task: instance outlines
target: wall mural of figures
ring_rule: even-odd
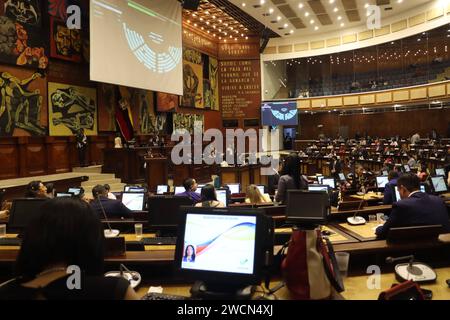
[[[99,126],[98,131],[116,131],[115,114],[115,109],[118,102],[116,92],[116,86],[111,84],[107,84],[101,83],[99,86],[99,91],[98,114],[99,119],[98,124]]]
[[[203,73],[203,89],[204,109],[219,110],[219,104],[218,81],[218,63],[217,59],[208,56],[202,53]]]
[[[42,26],[41,1],[37,0],[0,0],[0,61],[5,63],[44,69],[48,66],[48,60],[44,32]]]
[[[202,132],[204,127],[204,117],[203,115],[195,114],[185,114],[177,113],[173,115],[173,128],[174,132],[180,131],[181,132],[185,129],[191,134],[195,133],[194,132],[195,127],[196,128]]]
[[[80,128],[84,129],[86,135],[97,135],[97,108],[96,89],[92,88],[49,82],[48,85],[49,117],[49,134],[52,136],[64,136],[76,134]]]
[[[49,15],[65,21],[67,18],[67,0],[48,0],[48,11]]]
[[[46,81],[43,74],[25,69],[16,69],[5,67],[0,67],[0,136],[41,136],[46,134],[47,113],[45,108],[47,104],[46,101]]]
[[[187,107],[204,108],[203,93],[203,76],[202,57],[201,53],[195,50],[189,49],[183,49],[183,95],[181,101],[181,106]]]
[[[214,58],[210,57],[209,58],[209,74],[210,92],[209,96],[210,102],[210,108],[213,110],[219,110],[219,88],[218,67],[218,60]]]
[[[74,62],[81,62],[82,56],[82,45],[81,30],[67,28],[66,23],[53,17],[50,17],[50,55],[52,58],[56,58]]]
[[[42,17],[41,12],[41,1],[37,0],[0,0],[0,14],[1,14],[17,22],[22,24],[36,27],[40,27],[42,23],[41,21]]]
[[[158,92],[156,94],[156,108],[158,112],[176,112],[178,108],[179,104],[179,101],[180,97],[176,95]]]
[[[132,102],[134,109],[137,109],[139,113],[139,134],[149,134],[152,126],[151,121],[152,118],[155,118],[154,105],[154,99],[153,92],[141,89],[135,89],[133,93],[133,100]]]

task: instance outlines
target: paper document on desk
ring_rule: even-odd
[[[148,291],[148,293],[161,293],[163,292],[163,288],[161,286],[155,287],[151,286]]]

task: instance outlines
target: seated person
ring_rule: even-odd
[[[386,238],[390,228],[429,225],[442,225],[444,232],[450,232],[450,224],[446,206],[441,198],[425,193],[420,192],[420,182],[418,177],[413,174],[404,174],[398,179],[397,183],[401,199],[393,204],[392,210],[386,223],[376,229],[376,234],[378,238]]]
[[[278,188],[275,198],[277,202],[285,203],[287,195],[287,190],[295,189],[299,190],[308,190],[308,181],[301,175],[300,168],[300,159],[297,153],[292,152],[285,160],[279,181]]]
[[[245,201],[246,203],[257,204],[261,204],[272,203],[272,201],[269,196],[265,195],[267,194],[262,194],[261,192],[256,185],[252,184],[247,187],[246,193],[246,197]]]
[[[109,184],[105,184],[104,186],[108,194],[108,199],[117,200],[116,196],[111,192],[111,188]]]
[[[201,193],[201,202],[198,203],[194,206],[199,207],[219,207],[217,208],[225,207],[225,204],[217,200],[216,190],[212,184],[207,184],[202,188]]]
[[[397,181],[399,177],[399,173],[397,171],[391,170],[388,175],[388,180],[389,182],[385,185],[383,201],[383,204],[387,205],[388,204],[392,204],[394,201],[395,186],[397,185]]]
[[[197,186],[196,180],[191,178],[188,178],[184,180],[183,185],[185,189],[185,192],[177,194],[176,196],[182,196],[190,198],[194,203],[200,202],[201,200],[201,195],[195,192],[197,189],[198,184]]]
[[[47,196],[47,190],[44,184],[40,181],[32,181],[27,185],[25,195],[26,198],[46,198]]]
[[[132,211],[125,206],[121,201],[117,200],[108,199],[108,194],[106,188],[102,185],[96,185],[92,190],[92,194],[94,199],[90,203],[92,208],[97,214],[100,219],[104,219],[103,210],[108,218],[132,218],[133,216]]]
[[[54,198],[56,193],[56,191],[54,187],[54,184],[52,183],[46,183],[45,186],[47,190],[47,192],[46,196],[49,198]]]
[[[0,286],[0,300],[43,300],[113,300],[134,299],[138,298],[127,280],[117,277],[103,277],[103,254],[104,240],[102,227],[100,221],[93,213],[89,205],[79,199],[61,198],[55,198],[45,203],[41,208],[41,214],[25,231],[21,247],[16,262],[16,278]],[[68,267],[73,265],[78,266],[80,274],[79,288],[76,287],[77,281],[71,279],[75,274],[76,270],[69,273]],[[69,283],[74,285],[73,290],[68,287]]]

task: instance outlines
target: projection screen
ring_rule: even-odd
[[[176,0],[90,0],[90,76],[91,80],[162,92],[179,95],[183,95],[182,54],[181,4]]]

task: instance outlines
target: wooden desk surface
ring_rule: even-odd
[[[357,210],[359,214],[368,214],[382,212],[384,213],[391,210],[392,209],[392,205],[379,205],[377,206],[367,206],[359,210],[355,209],[349,210],[345,210],[339,211],[336,207],[332,207],[331,210],[331,214],[334,215],[347,215],[354,214]]]
[[[367,201],[369,201],[382,200],[384,196],[383,195],[383,194],[372,193],[368,193],[364,195],[352,195],[349,197],[356,199]]]
[[[368,277],[370,275],[356,276],[351,276],[344,279],[345,291],[341,295],[348,300],[377,300],[380,293],[390,288],[392,284],[397,283],[394,273],[381,274],[380,289],[369,289],[367,285]],[[445,280],[450,278],[450,268],[439,268],[435,270],[437,274],[437,281],[434,283],[421,285],[421,288],[427,289],[433,291],[433,300],[450,300],[450,290],[446,284]],[[151,285],[156,287],[161,286],[163,289],[163,293],[184,296],[190,296],[189,291],[192,285],[184,284],[166,284],[159,282],[152,283],[145,283],[136,290],[139,297],[144,296],[148,291]],[[280,300],[289,300],[289,293],[286,287],[284,287],[275,293],[276,297]],[[279,282],[274,280],[271,284],[271,288],[276,286]]]
[[[362,225],[354,226],[347,223],[341,223],[337,225],[338,228],[346,233],[350,234],[356,238],[361,241],[368,241],[375,240],[376,238],[375,230],[377,226],[381,225],[380,224],[376,222],[368,222],[364,225]]]
[[[328,236],[330,240],[333,244],[346,243],[354,243],[358,242],[358,240],[344,233],[340,230],[337,228],[333,226],[321,226],[322,231],[323,230],[330,231],[332,234]],[[275,233],[290,233],[292,232],[292,228],[279,228],[275,230]]]

